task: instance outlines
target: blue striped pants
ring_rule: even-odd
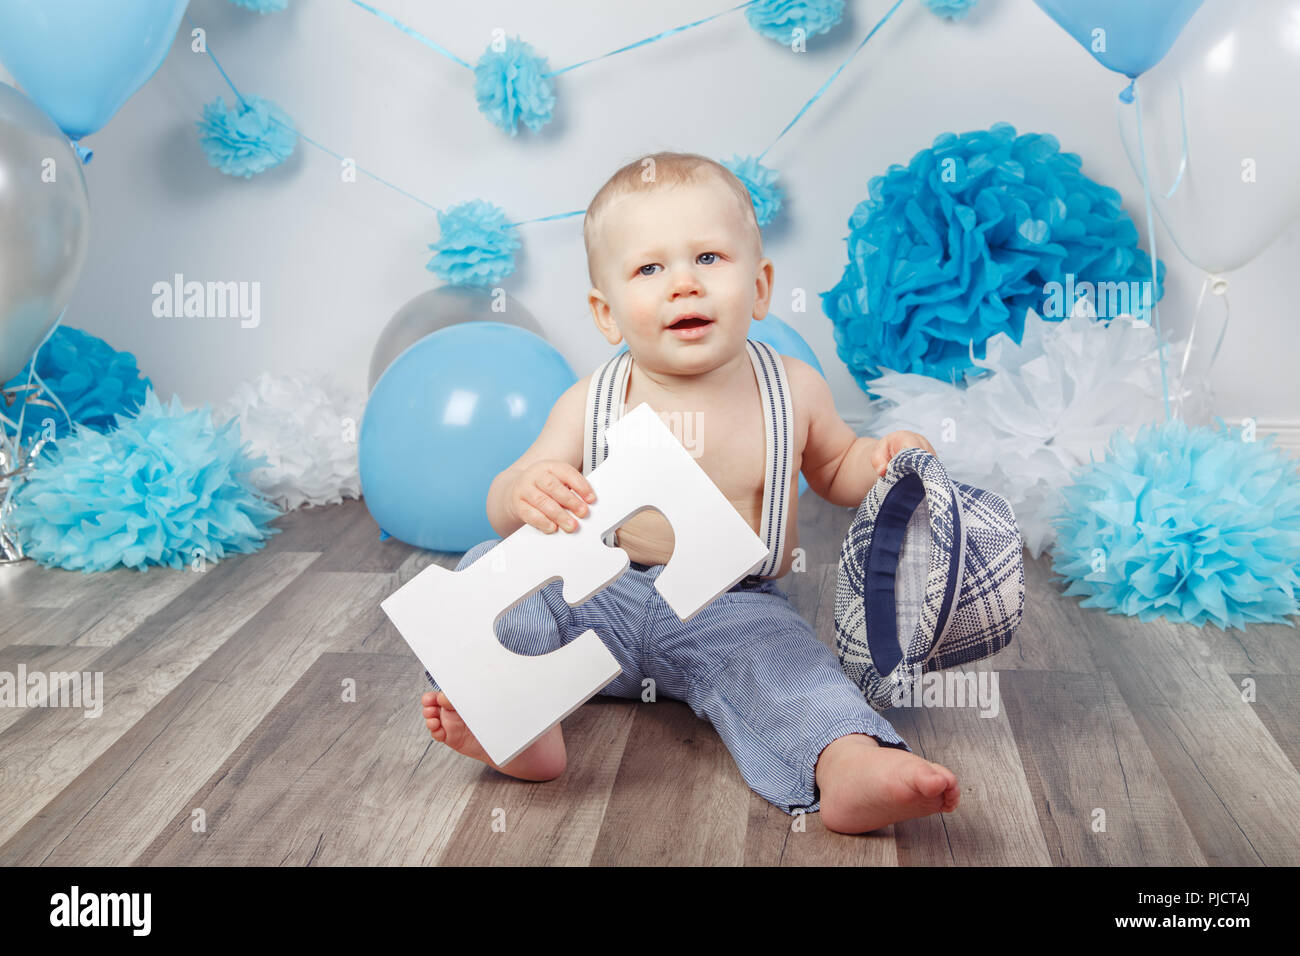
[[[814,768],[822,750],[837,737],[857,732],[873,736],[883,745],[911,749],[841,670],[835,653],[822,643],[774,581],[742,581],[703,609],[684,625],[652,585],[665,566],[633,563],[618,579],[580,605],[571,608],[561,595],[562,581],[552,581],[505,613],[496,625],[499,638],[507,649],[525,655],[543,654],[566,644],[592,628],[623,670],[600,694],[641,700],[644,680],[653,679],[656,695],[687,702],[697,717],[707,718],[719,734],[751,790],[789,814],[818,811],[820,803]],[[456,568],[461,571],[502,540],[490,539],[467,551]]]

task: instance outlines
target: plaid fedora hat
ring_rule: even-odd
[[[873,708],[880,711],[891,707],[896,693],[919,675],[992,656],[1008,644],[1022,617],[1025,586],[1021,536],[1009,503],[1001,496],[951,480],[937,458],[920,448],[906,448],[892,458],[884,476],[876,481],[858,509],[842,547],[835,598],[836,649],[843,671],[858,685]]]

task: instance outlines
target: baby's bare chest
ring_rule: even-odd
[[[766,472],[766,440],[764,418],[755,395],[749,402],[724,401],[668,406],[651,404],[663,423],[722,493],[745,515],[761,505]],[[639,403],[636,396],[631,394],[626,407],[633,408]]]

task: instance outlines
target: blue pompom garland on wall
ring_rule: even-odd
[[[514,228],[507,220],[504,210],[480,198],[437,212],[440,229],[439,239],[428,246],[436,253],[425,267],[447,282],[454,285],[492,286],[515,270],[515,253],[521,245]]]
[[[254,95],[246,95],[233,108],[227,108],[223,99],[219,98],[205,105],[202,118],[197,124],[200,134],[200,143],[210,165],[229,175],[247,178],[283,163],[293,152],[297,139],[291,118],[273,102]]]
[[[746,17],[751,26],[766,37],[787,46],[792,45],[795,29],[802,30],[804,38],[815,36],[829,31],[841,21],[844,7],[844,0],[758,0],[745,8]]]
[[[520,122],[535,133],[552,119],[555,97],[546,59],[536,54],[530,44],[515,37],[506,38],[503,50],[497,51],[490,45],[475,66],[475,92],[480,111],[501,129],[515,137]]]

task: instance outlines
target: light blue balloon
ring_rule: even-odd
[[[498,535],[487,520],[486,497],[492,480],[521,456],[537,439],[558,397],[577,380],[566,360],[544,339],[519,327],[496,322],[478,321],[448,326],[417,341],[393,360],[372,389],[363,416],[358,452],[364,503],[382,531],[416,547],[459,553]]]
[[[1154,66],[1168,51],[1188,21],[1201,4],[1202,0],[1034,0],[1037,4],[1105,67],[1132,79]]]
[[[781,354],[795,357],[814,367],[825,379],[825,373],[816,355],[804,339],[796,330],[773,314],[769,313],[764,319],[751,323],[748,338],[771,345]]]
[[[167,55],[189,0],[4,0],[0,5],[0,60],[25,92],[74,141],[98,131],[144,83],[150,79]]]
[[[825,373],[815,353],[803,338],[797,331],[774,315],[770,313],[761,320],[751,322],[747,338],[771,345],[780,354],[797,358],[812,366],[825,378]],[[799,478],[798,493],[801,497],[809,487],[806,480],[801,473]],[[628,349],[625,342],[614,354],[620,354]]]

